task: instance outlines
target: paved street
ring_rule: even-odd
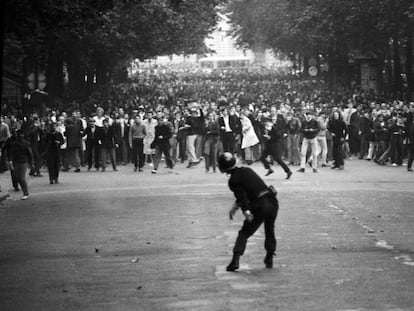
[[[318,310],[358,311],[373,310],[414,310],[414,174],[406,172],[406,167],[381,167],[366,161],[347,161],[345,171],[322,169],[315,175],[309,170],[304,174],[294,172],[291,180],[285,182],[283,170],[276,166],[274,174],[264,179],[278,189],[281,208],[276,225],[278,247],[274,270],[264,269],[263,227],[250,239],[245,256],[241,260],[241,269],[233,274],[224,270],[231,257],[231,249],[243,219],[240,212],[234,221],[228,220],[228,211],[234,200],[226,185],[226,176],[222,174],[205,174],[202,166],[188,169],[181,163],[172,171],[161,167],[159,174],[153,176],[147,166],[144,173],[134,173],[131,166],[120,167],[118,172],[101,172],[61,173],[60,185],[49,185],[48,178],[29,178],[31,195],[28,201],[20,201],[21,193],[10,192],[10,198],[0,205],[0,310]],[[262,177],[265,171],[259,162],[252,166]],[[9,174],[0,175],[3,190],[8,183]]]

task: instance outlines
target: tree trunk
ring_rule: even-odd
[[[401,70],[401,63],[399,47],[398,40],[397,38],[394,38],[393,42],[394,68],[394,89],[393,87],[394,95],[398,98],[401,94],[402,87]]]
[[[413,97],[414,88],[413,69],[413,42],[410,38],[406,44],[406,71],[405,69],[407,80],[408,89],[407,92],[407,100],[410,101]]]
[[[68,74],[68,94],[71,99],[79,97],[82,93],[81,86],[81,67],[79,55],[77,48],[68,48],[66,57]],[[76,44],[71,45],[76,47]]]

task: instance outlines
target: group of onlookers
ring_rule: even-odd
[[[142,102],[130,108],[126,105],[113,105],[106,109],[99,107],[89,115],[83,115],[76,109],[69,113],[49,110],[47,115],[40,117],[35,114],[19,119],[12,115],[2,116],[0,131],[1,155],[0,171],[10,169],[15,173],[13,185],[17,190],[22,170],[16,170],[16,152],[25,153],[18,161],[25,160],[30,168],[30,175],[42,177],[41,166],[47,166],[50,183],[59,183],[59,170],[80,172],[82,167],[105,171],[109,163],[116,172],[117,166],[132,163],[134,171],[142,172],[145,165],[151,166],[151,173],[157,173],[161,159],[165,159],[167,167],[173,168],[175,164],[187,162],[187,168],[197,166],[203,159],[206,172],[216,172],[218,153],[225,151],[237,154],[247,165],[260,160],[269,174],[273,173],[272,162],[279,163],[289,179],[292,174],[291,167],[299,164],[298,172],[305,172],[308,164],[316,174],[319,167],[326,167],[331,160],[333,169],[344,169],[344,160],[354,157],[374,161],[381,165],[401,166],[407,157],[407,171],[412,171],[414,139],[413,130],[414,103],[399,101],[382,101],[365,92],[329,91],[310,82],[272,80],[272,74],[259,71],[250,75],[225,74],[201,75],[180,77],[181,82],[173,85],[200,86],[200,99],[185,101],[179,93],[186,90],[173,88],[169,92],[170,97],[159,97],[154,103]],[[171,77],[159,83],[165,87],[174,83]],[[207,87],[212,85],[210,99],[205,94]],[[231,92],[237,87],[241,88],[236,92]],[[159,98],[170,98],[165,102]],[[28,143],[30,152],[25,151]]]

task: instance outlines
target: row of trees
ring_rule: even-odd
[[[3,29],[3,64],[16,64],[23,68],[23,76],[26,77],[28,73],[45,71],[47,79],[47,91],[52,98],[81,99],[86,97],[97,84],[101,86],[110,81],[123,81],[127,74],[126,69],[131,60],[138,58],[142,60],[160,55],[201,53],[206,51],[204,39],[216,24],[217,18],[216,9],[221,0],[98,0],[6,0],[4,4]]]
[[[379,89],[389,86],[391,92],[395,95],[400,94],[404,91],[414,92],[413,69],[414,11],[414,3],[410,0],[231,0],[227,6],[227,10],[232,26],[232,33],[240,46],[258,49],[271,48],[295,59],[303,59],[302,63],[307,67],[309,58],[313,57],[329,64],[329,81],[332,85],[339,76],[349,78],[349,62],[355,52],[369,53],[377,55],[378,72],[382,78],[385,71],[387,78]]]

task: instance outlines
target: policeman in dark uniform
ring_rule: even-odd
[[[239,267],[239,259],[244,253],[246,247],[247,239],[254,234],[263,222],[265,227],[265,243],[266,255],[264,262],[267,268],[273,268],[273,258],[276,248],[276,240],[274,230],[274,225],[277,215],[279,207],[275,189],[272,186],[268,187],[260,177],[251,169],[247,167],[236,167],[236,158],[231,153],[225,152],[219,156],[218,164],[221,172],[229,174],[230,178],[228,183],[229,187],[233,192],[236,198],[236,200],[229,214],[231,220],[239,206],[246,218],[238,235],[233,251],[233,256],[232,260],[225,270],[230,271],[236,271]]]

